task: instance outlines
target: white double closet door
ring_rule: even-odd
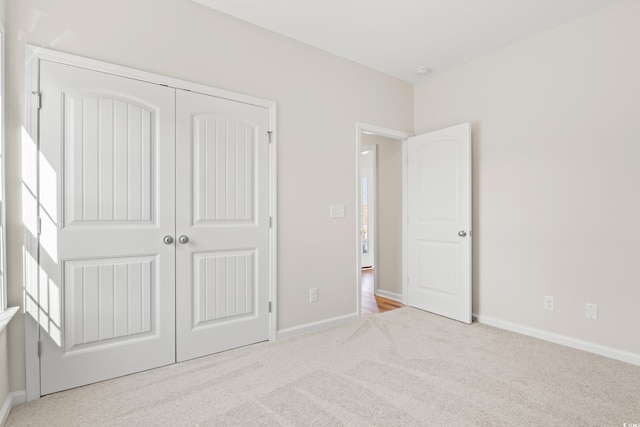
[[[266,340],[269,335],[269,163],[268,134],[269,114],[266,108],[43,60],[40,69],[41,108],[39,133],[40,219],[42,223],[39,250],[41,271],[39,279],[41,395]]]

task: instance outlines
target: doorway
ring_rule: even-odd
[[[362,317],[402,306],[404,299],[405,267],[404,256],[405,228],[403,222],[405,204],[402,196],[404,192],[404,166],[402,161],[406,148],[404,142],[411,134],[366,124],[357,124],[357,141],[358,201],[358,243],[357,284],[358,312]]]
[[[401,299],[404,304],[467,323],[471,323],[471,292],[472,288],[471,271],[472,260],[471,243],[471,123],[464,123],[412,137],[408,134],[371,125],[356,123],[356,153],[359,154],[369,135],[388,138],[402,143],[402,227],[402,242],[400,246],[402,271],[402,294],[395,299]],[[357,267],[358,313],[362,313],[362,286],[360,258],[358,257]],[[374,272],[374,289],[380,294],[380,274]],[[358,254],[361,249],[360,232],[362,221],[358,214]],[[378,267],[383,243],[377,239]],[[357,207],[360,211],[360,183],[358,179]],[[356,172],[360,171],[360,155],[356,159]]]

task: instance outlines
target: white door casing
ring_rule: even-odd
[[[408,305],[467,323],[472,322],[471,229],[471,133],[469,122],[408,139]]]
[[[177,225],[176,229],[177,245],[177,360],[181,361],[269,339],[268,319],[269,315],[269,170],[269,143],[268,139],[269,113],[266,108],[178,89],[176,98],[177,112]]]
[[[42,222],[40,241],[40,276],[41,393],[45,394],[174,362],[175,333],[174,312],[174,247],[162,243],[163,235],[173,234],[175,220],[174,205],[174,89],[47,61],[41,61],[42,108],[40,114],[40,201],[39,216]]]

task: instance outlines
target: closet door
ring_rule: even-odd
[[[177,360],[181,361],[269,339],[269,289],[268,285],[269,235],[268,110],[265,108],[197,93],[176,90],[177,135],[176,144],[177,179],[176,265],[177,273],[176,294]]]
[[[42,102],[40,114],[40,204],[38,214],[42,223],[39,250],[40,268],[39,289],[27,289],[27,304],[38,301],[41,342],[41,395],[175,362],[175,245],[163,242],[164,236],[173,236],[175,224],[175,89],[47,61],[42,61],[40,79]]]

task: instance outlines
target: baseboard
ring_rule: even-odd
[[[15,406],[22,403],[26,402],[26,391],[17,391],[9,393],[0,411],[0,426],[4,426],[5,423],[9,416],[11,409]]]
[[[533,328],[480,315],[473,315],[479,323],[510,331],[540,339],[565,346],[599,355],[635,365],[640,366],[640,354],[636,354],[596,344],[571,337]]]
[[[403,295],[379,289],[377,290],[376,291],[376,295],[382,297],[402,303],[403,299],[402,300],[402,296]]]
[[[277,339],[285,338],[305,333],[313,332],[357,321],[359,317],[357,312],[351,314],[332,318],[316,322],[306,324],[290,328],[282,329],[277,332]]]

